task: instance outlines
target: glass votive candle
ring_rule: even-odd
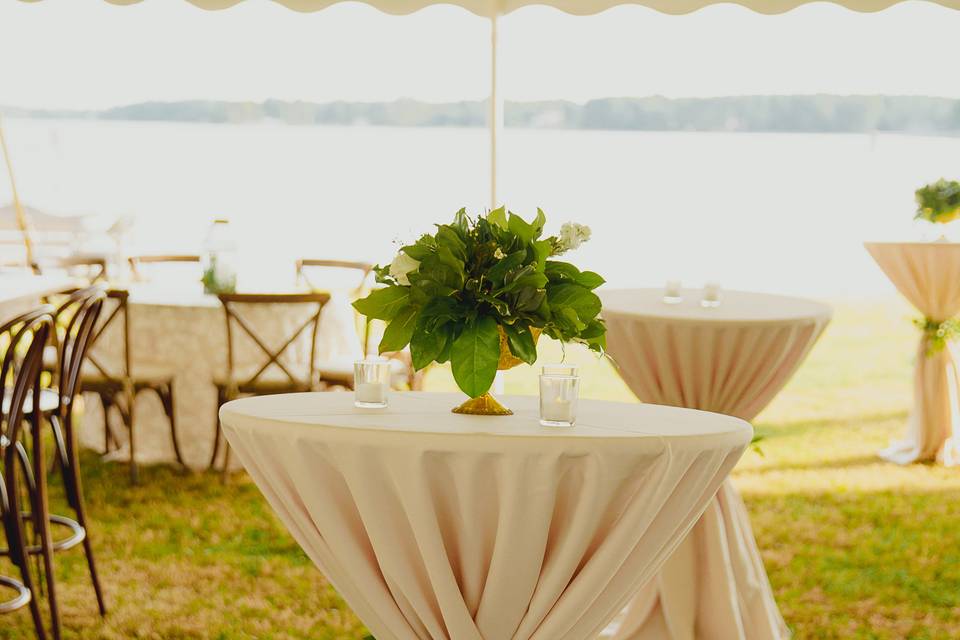
[[[577,376],[579,367],[575,364],[555,363],[542,365],[541,370],[541,375],[546,376]]]
[[[540,375],[540,424],[549,427],[573,427],[576,421],[578,405],[580,377],[575,375]]]
[[[704,285],[703,292],[703,296],[701,301],[701,305],[706,308],[718,307],[721,302],[721,285],[717,282],[709,282]]]
[[[361,408],[382,408],[387,406],[387,400],[390,382],[390,362],[381,358],[381,360],[363,360],[354,362],[354,380],[355,406]]]
[[[665,304],[678,304],[682,302],[681,280],[668,280],[665,286],[663,300]]]

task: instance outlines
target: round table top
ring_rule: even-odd
[[[701,438],[715,445],[732,446],[750,443],[753,427],[741,419],[707,412],[649,404],[623,403],[580,399],[577,424],[569,428],[550,428],[539,425],[539,399],[533,396],[506,396],[501,401],[515,412],[512,416],[474,416],[454,414],[450,410],[462,402],[462,395],[453,393],[401,392],[391,394],[388,407],[383,409],[361,409],[355,407],[353,393],[314,393],[283,394],[244,398],[227,403],[220,409],[220,418],[226,426],[267,430],[282,425],[304,426],[317,433],[324,427],[352,431],[369,440],[371,431],[417,434],[502,436],[508,438],[533,437],[542,438],[613,439],[658,437],[667,438]]]
[[[803,298],[771,294],[731,290],[721,290],[721,304],[716,307],[704,307],[700,304],[704,292],[700,289],[683,288],[681,292],[682,301],[673,305],[664,302],[664,288],[639,288],[600,291],[604,316],[619,315],[654,321],[729,324],[789,324],[802,321],[830,319],[832,312],[831,308],[823,303]]]

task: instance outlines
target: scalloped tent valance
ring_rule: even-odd
[[[762,14],[777,14],[786,12],[802,5],[822,2],[822,0],[271,0],[298,12],[315,12],[346,1],[354,1],[371,6],[385,13],[401,15],[412,13],[429,6],[441,4],[459,6],[479,16],[490,17],[507,14],[524,6],[550,6],[566,13],[577,15],[589,15],[599,13],[615,6],[628,5],[645,6],[666,14],[686,14],[710,5],[723,4],[737,4]],[[874,12],[884,10],[904,0],[827,0],[823,3],[836,4],[858,12]],[[200,8],[208,10],[224,10],[239,4],[245,0],[183,0]],[[960,9],[960,0],[922,0],[953,9]],[[121,5],[139,4],[142,0],[104,0],[110,4]],[[22,0],[28,2],[35,2],[41,0]]]

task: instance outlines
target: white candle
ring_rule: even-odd
[[[555,399],[544,403],[542,419],[553,422],[573,423],[575,418],[573,408],[573,403],[569,400]]]
[[[721,288],[719,282],[708,282],[704,285],[703,292],[703,296],[701,302],[702,306],[707,307],[715,307],[719,306],[721,297]]]
[[[681,281],[675,279],[673,280],[667,280],[665,288],[665,295],[668,297],[681,297]]]
[[[361,382],[356,386],[355,393],[356,402],[373,405],[384,405],[387,401],[387,385],[382,383]]]

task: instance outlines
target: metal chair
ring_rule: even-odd
[[[30,572],[29,550],[32,546],[43,551],[54,638],[60,638],[60,620],[53,575],[53,544],[49,533],[40,403],[43,351],[52,328],[52,307],[43,306],[13,319],[0,327],[4,350],[0,367],[0,456],[3,466],[0,476],[0,513],[7,544],[0,554],[7,555],[20,572],[21,580],[0,576],[0,584],[15,592],[14,597],[0,603],[0,613],[9,613],[28,605],[38,640],[47,640],[33,579]],[[24,425],[29,422],[33,457],[32,462],[24,445]],[[24,524],[27,518],[34,524],[34,544],[28,540]]]
[[[121,351],[118,365],[109,366],[102,354],[88,353],[87,358],[88,366],[83,368],[81,378],[83,390],[97,395],[100,399],[104,415],[104,448],[107,452],[114,446],[118,446],[119,440],[111,430],[109,416],[111,409],[116,409],[128,433],[130,475],[132,484],[138,483],[138,467],[136,461],[136,449],[135,408],[136,400],[141,392],[148,391],[156,394],[169,421],[171,438],[176,460],[181,466],[185,466],[178,438],[174,394],[174,373],[166,369],[135,367],[132,361],[131,350],[131,328],[129,308],[129,294],[127,290],[114,288],[106,291],[107,303],[111,308],[106,312],[96,328],[93,339],[95,343],[113,326],[120,332],[119,341]]]
[[[106,297],[104,287],[92,286],[72,292],[56,311],[54,325],[58,335],[56,388],[41,390],[41,411],[50,424],[54,438],[56,459],[59,463],[67,503],[74,513],[76,520],[53,514],[49,516],[50,522],[65,528],[70,532],[69,537],[53,542],[54,552],[65,551],[82,544],[101,617],[106,614],[106,605],[97,571],[88,529],[80,468],[78,435],[73,422],[73,408],[81,387],[81,375],[88,356],[88,350],[95,339],[95,331]],[[51,408],[47,399],[53,393],[57,404]]]
[[[217,407],[243,395],[259,395],[319,390],[320,384],[316,348],[318,330],[323,307],[331,297],[325,293],[291,294],[222,294],[218,296],[222,306],[226,323],[227,349],[227,369],[224,376],[217,377],[214,381],[217,392]],[[276,348],[270,347],[259,331],[239,310],[248,307],[303,305],[311,311],[305,321]],[[285,364],[281,358],[306,330],[310,332],[310,352],[305,370],[298,375],[291,370],[296,366]],[[238,336],[246,336],[262,354],[264,359],[240,371],[237,361],[238,343]],[[230,459],[230,446],[223,438],[218,417],[210,467],[215,467],[221,443],[224,448],[223,472],[225,477],[228,472]],[[265,375],[272,365],[283,374],[278,377]]]

